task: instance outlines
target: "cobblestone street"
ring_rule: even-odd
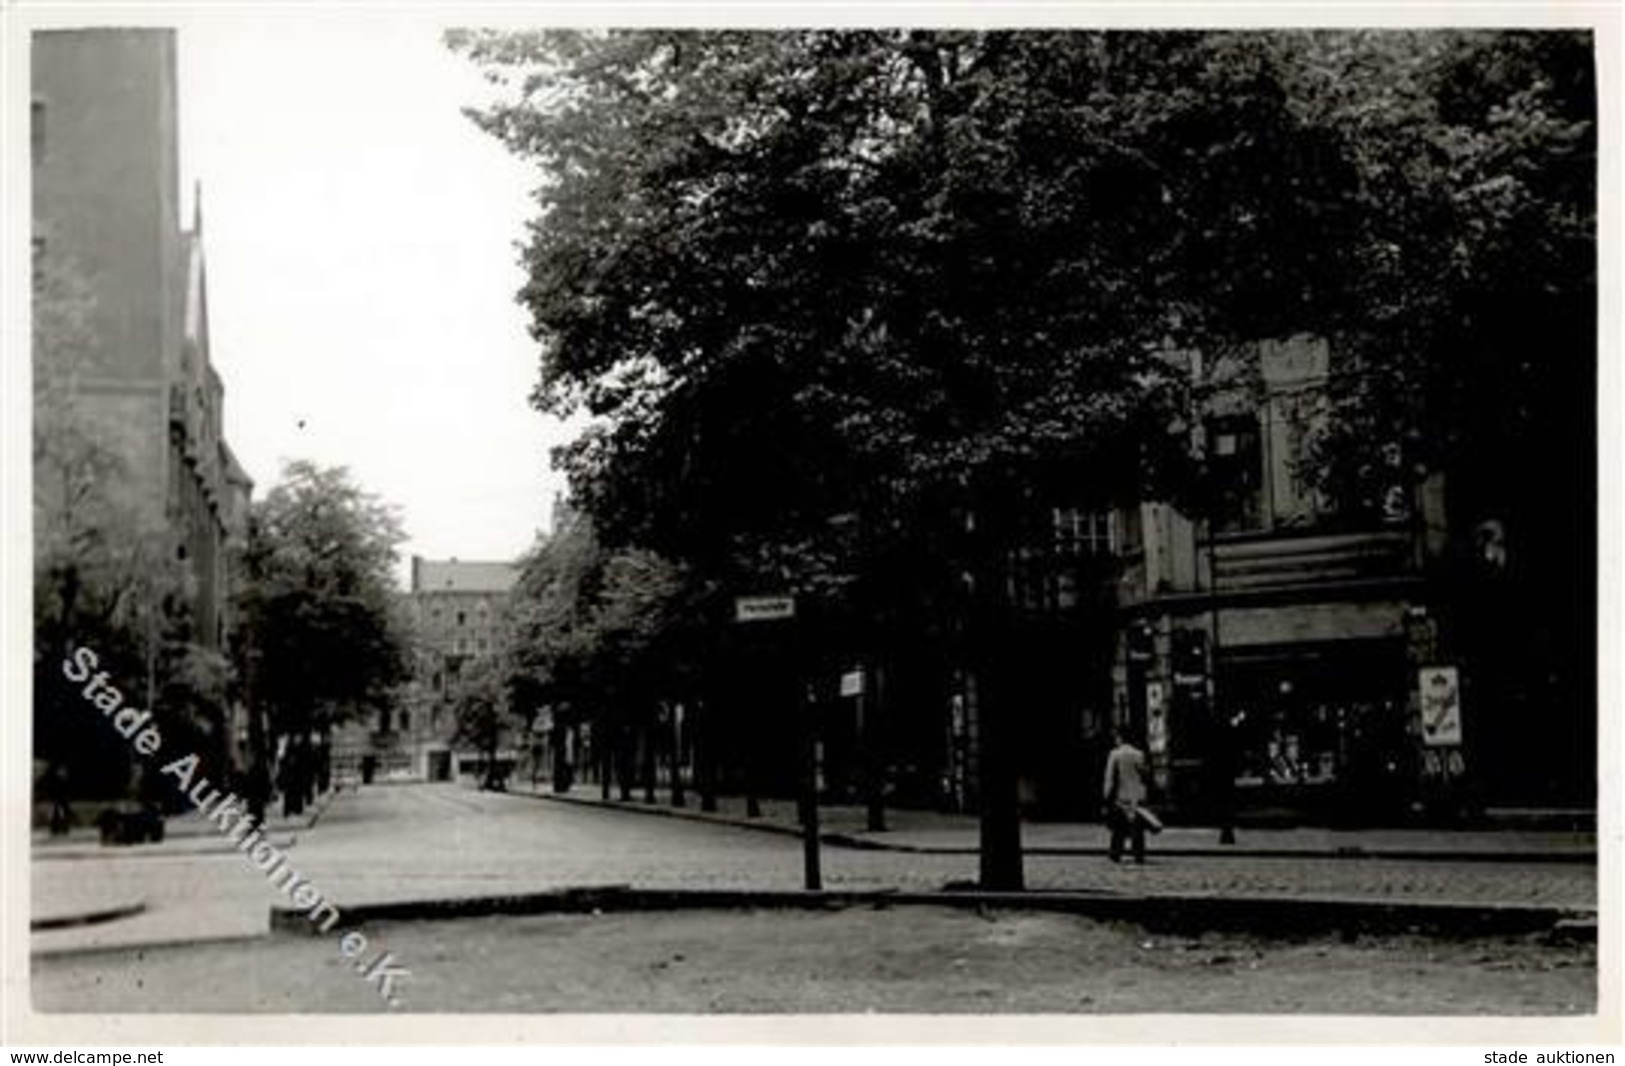
[[[339,794],[315,827],[299,833],[288,852],[292,866],[341,907],[404,900],[454,899],[583,886],[628,885],[643,888],[800,889],[802,882],[800,842],[783,834],[473,790],[454,785],[374,786]],[[1148,866],[1113,865],[1097,854],[1034,855],[1026,863],[1030,888],[1057,891],[1105,891],[1139,894],[1293,896],[1533,904],[1583,909],[1596,906],[1596,866],[1578,862],[1499,862],[1374,858],[1219,858],[1154,853]],[[33,934],[36,952],[256,935],[266,931],[269,906],[280,899],[239,853],[161,845],[52,857],[50,849],[36,849],[32,886],[37,905],[60,909],[110,895],[143,899],[147,910],[132,919]],[[975,855],[886,851],[825,845],[822,853],[826,888],[933,890],[978,876]]]

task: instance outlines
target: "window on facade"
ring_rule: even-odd
[[[1143,533],[1141,512],[1139,506],[1129,506],[1118,514],[1118,542],[1115,549],[1126,553],[1140,551],[1143,547]]]
[[[43,160],[46,149],[46,106],[44,101],[32,101],[30,118],[31,148],[33,165],[37,165]]]
[[[402,710],[399,715],[399,729],[404,732],[410,730],[410,723],[411,719],[409,711]]]
[[[1055,551],[1061,556],[1095,556],[1112,554],[1117,548],[1112,511],[1086,511],[1075,508],[1056,508],[1051,512]]]
[[[460,611],[456,613],[456,623],[459,627],[465,625],[466,621],[466,612]]]
[[[1237,532],[1263,528],[1262,485],[1263,470],[1260,432],[1256,415],[1247,414],[1212,419],[1207,426],[1208,454],[1212,511],[1208,517],[1217,532]]]

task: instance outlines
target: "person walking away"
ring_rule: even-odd
[[[1147,795],[1145,754],[1127,739],[1121,728],[1113,731],[1114,746],[1107,758],[1103,783],[1103,795],[1106,806],[1106,816],[1110,834],[1110,858],[1114,863],[1121,861],[1125,837],[1131,837],[1135,862],[1142,865],[1145,860],[1145,825],[1140,808]]]

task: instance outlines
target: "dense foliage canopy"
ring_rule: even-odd
[[[578,498],[614,542],[635,541],[716,569],[810,581],[859,566],[886,530],[931,528],[932,508],[1018,483],[1098,497],[1179,491],[1182,451],[1171,433],[1192,384],[1158,352],[1311,332],[1338,339],[1345,432],[1328,440],[1327,485],[1355,501],[1381,444],[1404,440],[1415,463],[1452,463],[1486,446],[1488,426],[1538,431],[1543,416],[1516,398],[1556,371],[1565,386],[1585,378],[1593,281],[1594,101],[1588,37],[1570,32],[978,32],[857,30],[761,32],[456,32],[448,38],[509,91],[474,119],[538,166],[540,211],[525,247],[529,280],[521,295],[543,350],[538,407],[593,415],[595,425],[562,458]]]
[[[356,486],[346,471],[298,461],[287,464],[281,480],[253,509],[241,607],[255,664],[255,696],[271,715],[275,731],[284,734],[306,733],[382,705],[394,687],[406,679],[408,667],[404,622],[398,615],[392,572],[402,534],[396,512]]]

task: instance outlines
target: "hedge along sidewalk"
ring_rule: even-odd
[[[183,855],[226,854],[238,850],[234,844],[221,838],[218,830],[190,809],[170,816],[166,820],[166,836],[163,842],[108,846],[99,843],[99,837],[93,830],[81,835],[51,838],[36,833],[32,842],[32,858],[37,861],[120,858],[165,858]],[[282,849],[292,848],[301,832],[313,829],[340,789],[336,786],[318,796],[306,813],[292,817],[268,816],[264,823],[266,838]]]
[[[1596,834],[1587,832],[1501,829],[1416,829],[1238,828],[1236,845],[1219,845],[1217,827],[1171,826],[1151,840],[1152,851],[1191,857],[1372,858],[1453,861],[1597,863]],[[979,828],[974,816],[895,808],[886,809],[888,831],[868,832],[865,807],[849,805],[820,805],[821,842],[832,846],[928,854],[977,854]],[[795,836],[801,833],[794,801],[762,799],[760,817],[748,818],[743,797],[718,797],[718,811],[701,811],[697,794],[689,793],[686,806],[602,798],[584,790],[556,794],[545,787],[513,789],[513,795],[638,814],[681,818]],[[1106,855],[1110,836],[1103,825],[1069,822],[1025,822],[1022,827],[1024,852],[1031,855]]]

